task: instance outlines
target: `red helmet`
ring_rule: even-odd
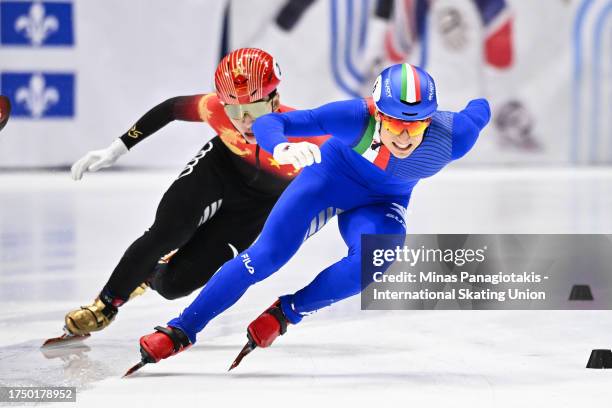
[[[215,72],[215,86],[219,97],[225,104],[243,104],[253,102],[262,99],[276,89],[281,79],[280,68],[272,56],[263,50],[255,48],[242,48],[231,52],[222,59]]]

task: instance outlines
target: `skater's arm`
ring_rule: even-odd
[[[289,112],[268,114],[257,119],[252,127],[258,142],[265,151],[272,152],[278,144],[288,142],[287,136],[317,136],[330,134],[332,137],[339,138],[349,145],[359,136],[368,120],[367,106],[363,99],[333,102],[315,109],[297,110]]]
[[[171,122],[175,120],[190,121],[203,121],[198,111],[198,103],[204,95],[192,95],[190,96],[181,96],[170,98],[154,107],[146,113],[124,134],[120,138],[127,148],[130,149],[135,145]]]
[[[489,105],[486,99],[476,99],[469,102],[466,108],[454,115],[453,124],[452,147],[452,159],[455,160],[464,156],[473,146],[478,138],[480,132],[490,120],[491,114]]]
[[[154,107],[138,120],[134,126],[119,138],[114,140],[107,148],[90,151],[74,163],[70,170],[73,180],[80,180],[86,171],[96,171],[111,166],[133,146],[174,120],[195,121],[205,121],[205,117],[201,117],[198,109],[201,102],[206,102],[206,95],[195,95],[191,96],[180,96],[169,99]]]

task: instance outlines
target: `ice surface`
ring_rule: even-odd
[[[64,312],[93,299],[127,246],[150,225],[159,197],[172,181],[174,173],[89,173],[79,184],[71,181],[66,173],[0,174],[0,384],[5,385],[73,385],[78,387],[77,406],[209,406],[313,406],[384,406],[533,407],[607,406],[612,396],[612,370],[586,370],[585,365],[592,348],[612,348],[612,312],[576,311],[404,311],[388,312],[360,311],[358,298],[342,302],[305,319],[267,350],[255,350],[231,374],[226,371],[245,341],[245,326],[279,295],[294,291],[309,282],[319,270],[345,254],[334,221],[306,243],[296,257],[278,273],[250,290],[245,297],[203,332],[195,348],[156,365],[148,365],[131,378],[122,379],[120,374],[139,360],[138,338],[177,314],[195,296],[170,302],[150,292],[123,307],[113,326],[69,350],[41,353],[39,346],[45,338],[60,334]],[[612,169],[454,169],[418,183],[409,210],[409,233],[612,233]]]

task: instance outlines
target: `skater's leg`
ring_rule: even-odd
[[[134,288],[148,279],[160,257],[167,253],[184,245],[194,234],[200,225],[203,216],[208,215],[207,219],[212,219],[211,215],[218,211],[222,203],[224,188],[223,183],[218,174],[219,158],[220,153],[216,152],[213,142],[209,142],[203,149],[204,154],[193,168],[192,173],[180,177],[173,183],[164,195],[158,207],[153,225],[127,249],[104,288],[103,292],[119,299],[126,300]]]
[[[202,215],[208,214],[207,221],[219,208],[224,191],[217,170],[221,164],[219,153],[210,141],[198,155],[199,159],[193,166],[190,174],[182,174],[172,185],[161,200],[153,226],[141,237],[130,246],[114,271],[107,283],[93,303],[68,312],[65,317],[65,329],[74,335],[84,335],[104,329],[114,320],[120,306],[132,296],[144,292],[144,282],[150,277],[160,257],[188,241],[200,224],[204,222]]]
[[[333,180],[323,177],[307,168],[285,191],[273,209],[257,241],[249,248],[238,256],[227,262],[209,281],[192,304],[185,309],[178,318],[171,320],[168,324],[173,327],[178,327],[188,335],[192,343],[196,341],[196,334],[204,328],[209,321],[235,303],[246,291],[253,284],[264,279],[282,267],[295,253],[303,241],[313,218],[326,208],[335,206]]]
[[[339,217],[339,226],[343,237],[349,248],[348,255],[323,271],[307,286],[293,295],[283,296],[252,322],[247,329],[249,341],[232,366],[237,366],[246,354],[255,347],[268,347],[279,335],[283,335],[289,323],[296,324],[302,320],[304,314],[323,308],[360,292],[362,288],[362,279],[360,271],[361,234],[398,234],[397,244],[402,243],[405,232],[405,222],[403,218],[407,200],[406,198],[383,204],[370,204],[342,213]],[[369,283],[372,279],[366,278]]]
[[[407,200],[403,199],[393,203],[377,204],[359,208],[340,214],[338,220],[340,230],[345,241],[349,248],[347,256],[324,270],[308,285],[294,294],[281,297],[282,309],[288,319],[291,323],[298,323],[301,319],[303,314],[317,310],[354,295],[360,293],[362,287],[361,276],[361,234],[405,234],[405,225],[399,216],[401,209],[407,207]],[[387,216],[388,213],[395,217]]]
[[[189,295],[195,290],[202,287],[222,265],[250,246],[260,233],[267,217],[275,203],[275,199],[263,198],[255,200],[249,199],[243,196],[244,204],[239,207],[228,202],[211,221],[197,231],[195,235],[165,264],[156,268],[156,272],[150,282],[151,287],[167,299],[174,299]]]

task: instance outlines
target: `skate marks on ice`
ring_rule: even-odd
[[[557,328],[558,322],[567,320],[561,314],[549,321],[543,316],[534,316],[524,313],[477,313],[473,316],[463,313],[394,312],[358,319],[323,319],[315,323],[293,327],[270,348],[256,350],[234,372],[225,373],[228,362],[241,347],[240,336],[202,340],[185,353],[141,370],[130,378],[141,386],[157,381],[193,380],[198,383],[203,379],[230,383],[237,381],[255,386],[259,383],[270,381],[270,386],[279,381],[298,388],[312,383],[324,387],[331,386],[344,388],[395,385],[401,384],[413,386],[435,385],[487,387],[491,384],[501,387],[568,383],[585,376],[583,356],[580,351],[589,347],[596,337],[583,338],[582,342],[571,348],[565,342],[551,346],[555,338],[545,339],[544,333],[560,333]],[[561,332],[568,340],[574,341],[581,330],[577,329]],[[520,321],[524,326],[526,320],[531,320],[528,328],[517,328]],[[582,315],[582,320],[591,322],[597,318]],[[542,342],[533,337],[541,334]]]
[[[251,388],[293,387],[297,390],[310,386],[324,389],[329,388],[350,390],[357,386],[362,389],[404,385],[418,386],[435,384],[442,382],[447,385],[482,387],[488,387],[491,381],[481,374],[462,371],[429,370],[425,371],[410,368],[408,354],[419,352],[410,347],[401,348],[387,347],[382,351],[372,346],[342,343],[313,344],[309,343],[277,344],[278,340],[271,348],[257,349],[235,370],[230,373],[226,371],[228,354],[240,349],[239,343],[229,345],[215,344],[201,344],[192,348],[182,356],[182,361],[163,361],[157,364],[148,366],[129,377],[130,384],[141,387],[148,387],[161,381],[165,382],[184,381],[201,384],[221,384]],[[395,359],[395,366],[381,363],[380,358],[387,360]],[[359,358],[361,363],[355,364],[355,358]],[[404,352],[404,358],[396,358]]]
[[[41,340],[38,339],[8,346],[0,347],[0,385],[5,386],[73,386],[80,390],[86,388],[95,382],[120,374],[126,355],[133,352],[134,344],[107,342],[97,342],[89,343],[79,342],[62,346],[41,348]]]
[[[170,401],[199,400],[206,401],[225,400],[229,407],[235,402],[247,403],[247,396],[256,393],[263,400],[278,397],[279,392],[318,399],[317,394],[336,397],[369,398],[383,393],[393,400],[415,403],[428,400],[440,405],[458,401],[454,406],[510,406],[519,402],[541,401],[543,406],[560,406],[554,402],[577,400],[579,395],[587,396],[589,403],[611,395],[604,385],[612,379],[612,372],[604,370],[586,370],[584,366],[590,348],[607,344],[612,318],[610,312],[475,312],[449,311],[403,312],[361,312],[356,310],[343,316],[334,313],[320,312],[315,320],[293,327],[271,347],[254,352],[235,372],[227,373],[227,365],[242,345],[245,337],[243,332],[217,337],[204,337],[191,349],[172,358],[146,367],[127,380],[119,377],[138,353],[134,334],[125,340],[91,338],[72,354],[45,357],[40,351],[40,339],[0,348],[0,365],[3,377],[9,383],[40,385],[70,385],[79,387],[79,403],[94,402],[102,398],[109,405],[126,398],[123,404],[146,400],[153,389],[164,389],[159,398]],[[16,365],[21,374],[10,373]],[[227,393],[232,389],[240,389],[239,393]]]

